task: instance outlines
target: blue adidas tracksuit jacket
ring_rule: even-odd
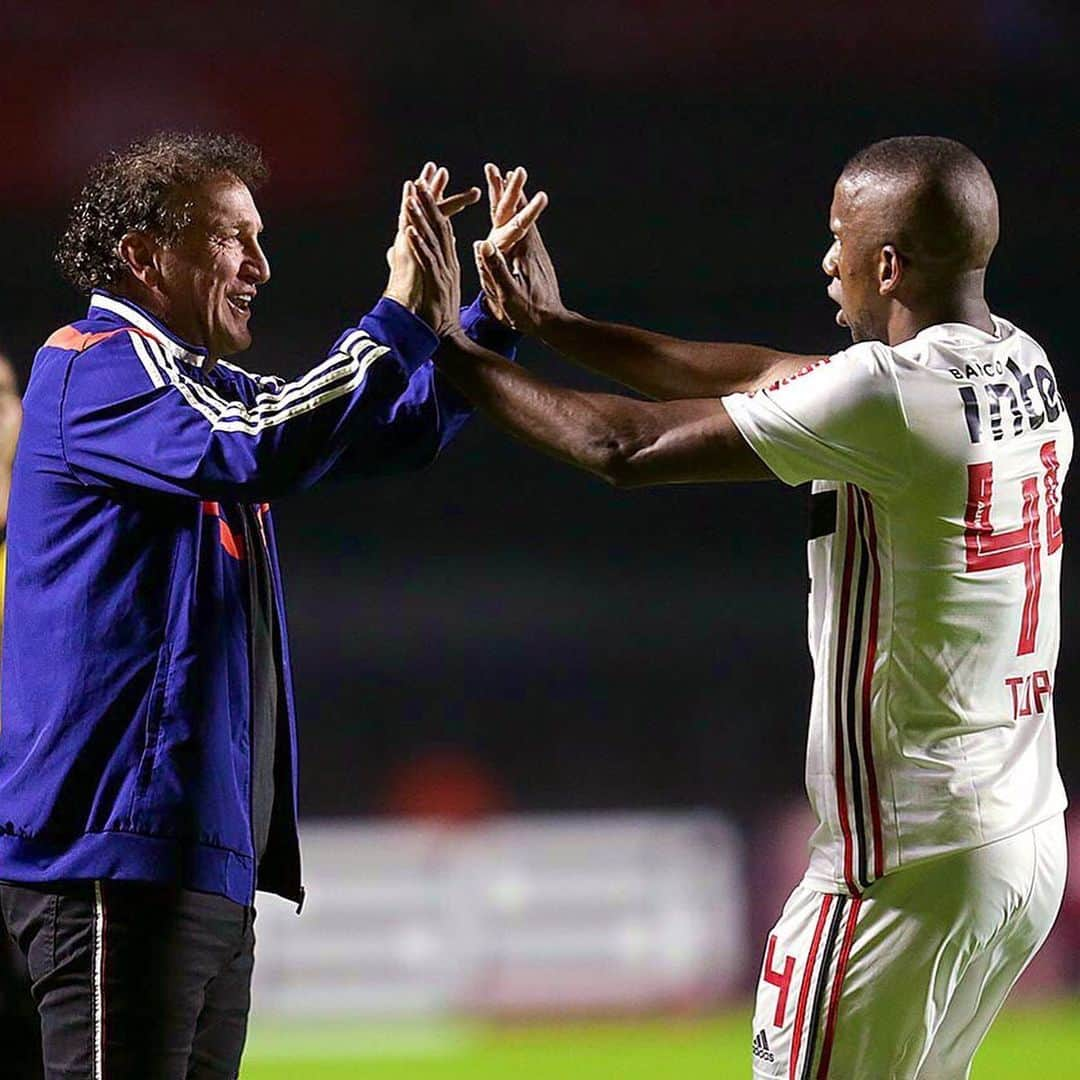
[[[250,904],[256,887],[302,901],[296,821],[296,734],[282,591],[269,501],[313,484],[332,467],[369,473],[428,464],[465,421],[467,406],[432,368],[437,339],[425,323],[387,299],[339,338],[325,361],[294,382],[249,374],[223,361],[204,371],[204,352],[186,345],[129,301],[95,292],[86,318],[55,333],[37,355],[24,401],[24,423],[14,467],[9,520],[0,742],[0,880],[35,884],[77,879],[121,879],[176,884]],[[258,869],[253,856],[250,783],[251,687],[247,569],[237,508],[242,502],[259,506],[281,630],[283,701],[288,738],[279,740],[276,772],[285,797],[276,801],[269,844]],[[509,354],[516,336],[486,316],[479,301],[464,312],[465,327],[475,339]]]

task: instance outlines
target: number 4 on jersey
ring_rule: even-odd
[[[968,495],[965,519],[966,568],[971,573],[1022,564],[1025,572],[1025,593],[1017,655],[1034,653],[1038,621],[1041,580],[1041,548],[1039,526],[1039,485],[1036,475],[1022,480],[1022,523],[1017,529],[994,533],[991,521],[991,508],[993,493],[993,467],[991,461],[968,465]],[[1058,460],[1054,440],[1041,446],[1040,457],[1043,468],[1043,486],[1046,504],[1046,546],[1048,555],[1055,553],[1062,545],[1062,531],[1059,510]]]

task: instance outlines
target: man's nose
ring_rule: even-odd
[[[830,277],[834,277],[838,276],[837,270],[838,264],[838,245],[835,241],[827,251],[822,261],[822,268],[826,275]]]
[[[269,261],[262,247],[256,242],[249,253],[246,263],[246,267],[251,278],[256,284],[262,284],[268,281],[271,275]]]

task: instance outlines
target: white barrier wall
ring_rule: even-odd
[[[746,963],[745,888],[736,829],[716,814],[637,814],[504,818],[473,827],[339,821],[306,825],[302,836],[308,898],[302,916],[278,898],[259,896],[255,996],[260,1014],[402,1016],[636,1012],[698,1006],[736,991]]]

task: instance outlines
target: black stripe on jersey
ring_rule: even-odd
[[[840,895],[828,929],[812,1000],[808,1027],[805,1043],[805,1055],[800,1080],[810,1080],[823,1002],[833,955],[844,911],[848,902],[848,898]]]
[[[855,609],[853,617],[845,702],[849,760],[851,768],[851,792],[854,822],[857,838],[857,881],[865,888],[869,883],[867,868],[867,842],[863,803],[862,779],[863,771],[858,740],[858,715],[856,704],[862,643],[866,635],[867,586],[869,565],[869,552],[865,537],[865,510],[857,489],[849,484],[847,497],[855,503],[857,522],[856,534],[859,548],[858,580],[854,591]]]
[[[837,510],[838,504],[837,491],[834,489],[810,494],[808,513],[808,540],[814,540],[837,532]]]

